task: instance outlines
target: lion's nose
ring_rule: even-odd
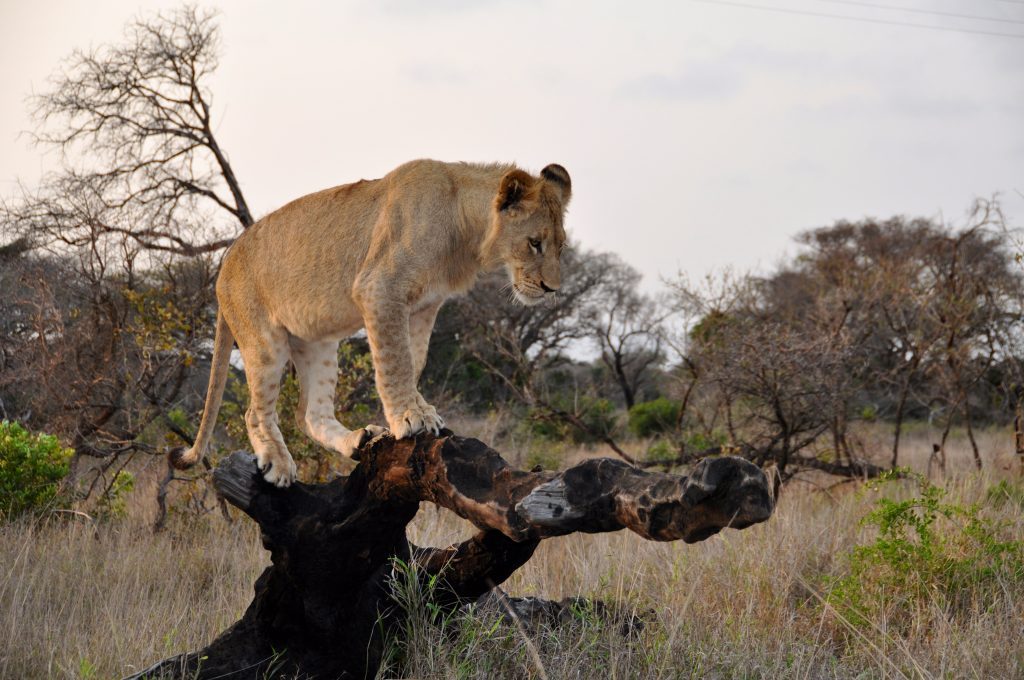
[[[544,292],[549,293],[555,292],[558,289],[549,287],[542,279],[540,282],[540,286]]]

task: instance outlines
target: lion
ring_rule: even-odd
[[[560,256],[566,237],[563,222],[572,184],[566,168],[551,163],[536,177],[513,165],[454,163],[418,159],[397,168],[382,178],[339,186],[302,197],[264,217],[243,233],[225,254],[215,289],[219,306],[208,390],[200,425],[193,447],[171,451],[171,463],[185,469],[200,461],[210,441],[225,388],[233,342],[238,344],[251,398],[244,420],[263,478],[279,487],[288,487],[296,479],[296,467],[279,429],[276,408],[283,371],[291,360],[301,388],[296,418],[299,429],[320,445],[348,457],[384,429],[372,424],[352,432],[336,420],[333,400],[338,374],[337,351],[340,340],[365,327],[375,371],[375,382],[389,430],[398,439],[428,431],[438,435],[445,421],[417,390],[437,312],[447,297],[468,291],[481,271],[505,265],[514,296],[521,304],[534,305],[555,294],[561,283]]]

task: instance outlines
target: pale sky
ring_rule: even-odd
[[[567,224],[571,235],[587,247],[616,252],[644,273],[648,288],[681,269],[696,277],[723,266],[764,271],[795,250],[790,238],[800,230],[863,217],[936,216],[959,222],[973,199],[999,193],[1014,226],[1024,219],[1024,39],[810,16],[814,13],[1024,36],[1024,0],[745,0],[741,2],[596,2],[485,0],[350,2],[247,2],[226,0],[199,4],[219,10],[223,42],[220,68],[212,84],[219,134],[256,216],[320,188],[380,175],[414,157],[475,161],[513,161],[534,172],[552,161],[564,165],[573,177],[574,195]],[[0,0],[0,195],[13,196],[18,178],[31,185],[54,161],[18,134],[31,127],[24,101],[73,49],[117,40],[127,19],[171,3]],[[941,16],[938,12],[987,16],[999,22]],[[867,4],[916,9],[917,13],[880,9]],[[763,11],[753,5],[797,12]]]

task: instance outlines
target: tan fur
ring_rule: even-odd
[[[289,359],[296,367],[301,393],[297,416],[300,428],[319,444],[348,456],[381,428],[371,426],[351,433],[335,419],[333,397],[337,378],[337,343],[362,328],[366,328],[376,372],[376,382],[390,430],[399,438],[443,428],[443,420],[416,390],[437,311],[447,297],[468,290],[481,270],[505,264],[517,300],[534,305],[560,286],[559,254],[565,239],[563,216],[571,192],[569,175],[560,165],[547,166],[537,178],[511,165],[482,165],[419,160],[402,165],[381,179],[341,186],[305,196],[268,215],[245,232],[225,255],[216,290],[220,308],[209,392],[195,446],[171,458],[180,467],[197,463],[209,442],[224,386],[232,335],[242,355],[251,396],[245,424],[265,479],[282,487],[295,479],[295,467],[277,424],[276,402],[282,373]]]

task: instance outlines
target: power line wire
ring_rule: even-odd
[[[934,10],[930,10],[864,2],[857,0],[817,0],[820,2],[864,7],[869,8],[920,14],[975,20],[1015,24],[1024,24],[1024,20],[1011,19],[996,17],[990,17],[968,14],[964,14]]]
[[[877,19],[794,9],[758,5],[730,0],[690,0],[698,2],[773,12],[844,20],[867,23],[906,27],[938,31],[1024,39],[1024,34],[1010,33],[936,26],[891,20]]]

